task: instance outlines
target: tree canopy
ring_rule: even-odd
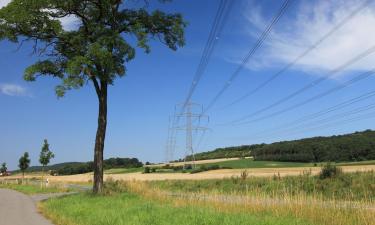
[[[24,172],[28,169],[30,165],[30,161],[28,152],[25,152],[21,158],[19,160],[19,165],[18,165],[23,174],[24,174]]]
[[[113,84],[114,79],[125,75],[126,69],[125,63],[135,58],[135,49],[125,38],[136,37],[138,47],[143,48],[146,52],[150,52],[149,39],[158,39],[174,50],[184,44],[183,29],[186,25],[180,14],[167,14],[158,10],[151,13],[144,9],[129,9],[122,7],[122,0],[66,0],[62,1],[52,0],[12,0],[8,5],[0,10],[0,39],[6,39],[16,43],[20,43],[31,40],[34,44],[34,51],[44,58],[25,69],[24,79],[33,82],[37,77],[46,75],[60,78],[62,82],[56,88],[57,96],[63,96],[67,90],[81,87],[89,81],[93,81],[96,91],[100,93],[103,83]],[[60,20],[70,16],[77,19],[78,24],[75,30],[64,30]]]
[[[214,149],[216,150],[196,154],[195,158],[200,160],[205,159],[225,158],[249,156],[253,156],[255,160],[276,161],[312,162],[337,161],[350,161],[373,160],[375,159],[375,131],[368,130],[361,132],[356,132],[352,134],[340,135],[328,137],[316,137],[290,141],[277,142],[269,144],[262,144],[246,145]],[[192,156],[188,156],[188,160],[192,160]]]
[[[40,153],[39,162],[44,166],[48,165],[49,164],[51,159],[55,157],[54,153],[49,149],[49,145],[47,140],[45,139]]]

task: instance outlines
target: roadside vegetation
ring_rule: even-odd
[[[191,203],[173,200],[168,198],[160,199],[153,199],[137,194],[126,192],[102,196],[94,196],[90,194],[81,194],[55,199],[51,199],[41,204],[40,208],[46,216],[52,220],[57,225],[64,225],[68,224],[81,225],[110,225],[114,224],[155,225],[188,225],[193,224],[200,225],[215,225],[219,224],[228,225],[248,224],[257,225],[284,225],[311,224],[303,220],[294,218],[291,216],[276,216],[266,213],[261,213],[251,214],[226,210],[218,210],[212,207],[198,207]]]
[[[96,196],[86,193],[49,200],[40,204],[41,211],[57,225],[68,224],[74,225],[117,224],[148,224],[226,224],[230,225],[241,224],[272,224],[289,225],[293,224],[330,225],[373,225],[374,212],[375,190],[373,183],[375,172],[353,173],[345,174],[339,172],[335,166],[330,165],[323,168],[321,174],[327,174],[325,177],[306,174],[296,177],[253,178],[247,176],[245,171],[241,176],[220,180],[182,181],[125,182],[109,180],[105,183],[104,194],[100,196]]]

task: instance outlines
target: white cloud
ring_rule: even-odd
[[[62,25],[64,30],[69,31],[71,31],[77,29],[78,26],[79,28],[79,20],[76,16],[72,15],[68,16],[67,16],[60,19],[60,21]]]
[[[10,3],[11,0],[0,0],[0,8],[4,7],[5,6]]]
[[[255,69],[263,68],[288,63],[292,61],[329,31],[345,17],[349,15],[363,3],[363,0],[359,1],[355,0],[350,1],[344,0],[321,0],[319,1],[303,1],[296,7],[297,11],[293,14],[293,10],[289,9],[280,22],[277,24],[261,50],[256,56],[253,61],[249,63],[248,68]],[[375,45],[375,8],[374,4],[370,4],[322,43],[314,50],[297,62],[294,68],[307,71],[325,70],[332,70],[344,63],[355,56]],[[265,17],[262,13],[262,9],[258,7],[254,7],[246,11],[246,16],[249,23],[246,26],[251,37],[256,38],[268,23],[270,16]],[[366,70],[375,68],[375,53],[353,65],[348,69],[353,70]]]
[[[25,88],[19,85],[13,84],[0,84],[0,93],[5,95],[12,96],[30,96]]]

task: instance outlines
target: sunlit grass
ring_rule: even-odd
[[[301,219],[297,219],[290,216],[277,216],[266,213],[246,213],[230,211],[223,211],[208,207],[196,206],[192,204],[176,204],[176,202],[167,200],[163,201],[153,199],[130,193],[121,193],[108,196],[94,196],[90,194],[82,194],[55,199],[51,199],[41,204],[40,208],[46,216],[50,218],[56,225],[129,225],[192,225],[215,225],[219,224],[230,225],[247,224],[252,225],[285,225],[310,224]]]

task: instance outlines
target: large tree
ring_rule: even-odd
[[[135,43],[139,48],[143,48],[147,53],[150,51],[149,40],[153,39],[161,42],[171,49],[176,50],[178,46],[184,46],[184,28],[186,24],[180,14],[171,14],[156,10],[152,12],[146,8],[126,7],[124,0],[12,0],[10,4],[0,10],[0,39],[6,39],[13,42],[20,43],[31,40],[34,44],[34,51],[41,56],[41,60],[27,68],[24,75],[25,80],[33,81],[39,76],[51,76],[61,79],[62,83],[56,87],[57,96],[63,96],[67,90],[80,88],[88,83],[92,84],[97,94],[99,107],[98,124],[94,152],[94,184],[93,191],[97,193],[102,191],[103,185],[103,157],[107,120],[107,90],[109,85],[113,85],[115,78],[122,77],[126,74],[126,63],[133,59],[135,55],[135,47],[129,43]],[[63,30],[60,20],[67,17],[77,18],[77,27],[73,30]],[[126,1],[128,6],[132,1]]]

